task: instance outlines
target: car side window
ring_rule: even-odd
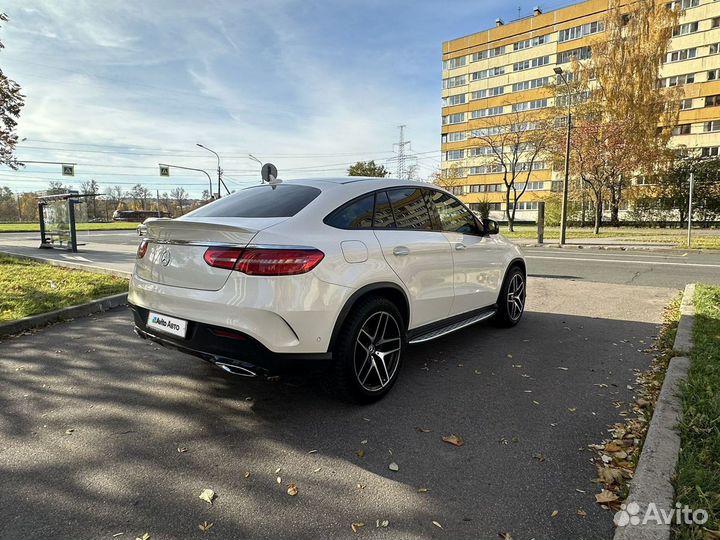
[[[362,197],[343,206],[332,212],[325,220],[325,224],[342,229],[368,229],[372,227],[375,195],[372,193]]]
[[[458,200],[446,193],[434,190],[431,190],[430,199],[439,216],[442,230],[446,232],[456,232],[464,234],[477,235],[481,235],[482,231],[478,228],[478,223],[473,214]]]
[[[381,229],[386,228],[396,228],[396,226],[391,204],[386,191],[376,192],[375,205],[375,211],[373,221],[373,228],[377,228]]]
[[[433,230],[431,218],[422,189],[417,188],[399,188],[386,191],[391,204],[397,229],[426,230]]]

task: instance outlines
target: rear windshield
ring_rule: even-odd
[[[198,209],[187,215],[193,217],[242,217],[253,218],[276,217],[291,217],[304,208],[320,194],[322,190],[309,186],[279,184],[274,186],[266,185],[247,188]]]

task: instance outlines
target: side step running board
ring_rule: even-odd
[[[494,309],[489,309],[466,319],[462,320],[418,336],[409,340],[408,344],[416,344],[432,340],[461,329],[491,317],[495,314],[496,310]]]

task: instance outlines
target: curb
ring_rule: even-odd
[[[695,313],[694,301],[695,291],[695,284],[688,284],[685,289],[681,303],[680,310],[681,317],[677,327],[673,350],[683,355],[688,355],[692,347],[692,337]]]
[[[577,244],[569,244],[561,245],[554,243],[545,242],[543,243],[515,243],[519,247],[525,247],[553,249],[562,249],[571,250],[573,249],[584,250],[623,251],[646,251],[657,252],[676,251],[681,248],[676,246],[664,245],[651,246],[639,245],[631,245]]]
[[[671,511],[674,507],[674,490],[671,480],[676,468],[680,447],[680,435],[675,428],[682,418],[682,401],[680,395],[680,385],[686,380],[689,366],[689,357],[679,356],[670,360],[663,384],[659,395],[625,505],[635,503],[639,505],[640,512],[634,515],[641,519],[637,525],[631,524],[617,528],[614,535],[614,540],[669,540],[671,536],[671,526],[652,522],[643,525],[642,522],[650,503],[654,503],[658,511]],[[695,284],[688,284],[685,289],[681,305],[681,316],[673,349],[687,355],[692,347],[692,330],[694,319],[694,300]]]
[[[63,261],[24,254],[16,253],[8,250],[2,249],[0,253],[12,256],[18,258],[40,262],[54,266],[66,268],[86,271],[128,279],[132,276],[132,272],[112,269],[104,267]]]
[[[127,293],[120,294],[104,297],[87,303],[33,316],[23,318],[18,320],[0,324],[0,337],[5,337],[60,321],[70,319],[87,316],[94,313],[106,311],[127,304]]]

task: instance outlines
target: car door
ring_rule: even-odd
[[[491,236],[483,234],[482,225],[460,201],[447,193],[437,190],[430,190],[431,211],[436,214],[443,234],[450,243],[453,262],[453,276],[454,298],[451,308],[450,315],[457,315],[490,305],[496,302],[503,275],[505,261],[503,252]]]
[[[404,284],[409,294],[411,307],[410,327],[414,328],[446,318],[449,314],[453,300],[453,261],[449,241],[442,232],[434,230],[426,195],[422,189],[415,187],[391,188],[377,193],[373,226],[374,232],[381,246],[383,255],[388,264]]]

